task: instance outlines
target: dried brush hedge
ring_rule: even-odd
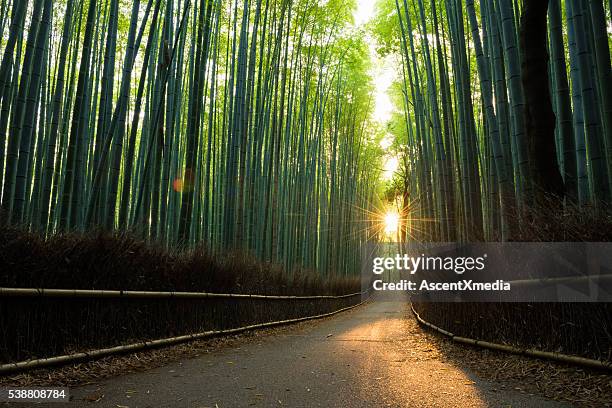
[[[460,336],[523,347],[529,347],[549,351],[554,351],[612,362],[612,303],[417,303],[414,308],[424,319],[442,328]],[[520,219],[513,228],[512,240],[523,242],[612,242],[612,212],[600,208],[567,204],[560,206],[555,197],[544,197],[539,205],[521,212]]]
[[[430,303],[414,303],[415,309],[426,320],[458,336],[528,348],[574,355],[612,362],[612,303]]]
[[[46,239],[37,234],[3,226],[0,230],[0,287],[30,287],[84,289],[175,291],[198,291],[224,293],[268,294],[281,295],[339,295],[361,291],[359,278],[343,277],[324,279],[315,272],[296,268],[292,271],[286,271],[276,265],[258,261],[254,257],[236,252],[224,255],[211,254],[201,247],[189,250],[168,250],[161,245],[151,244],[126,234],[113,233],[69,234],[56,235]]]
[[[262,263],[252,258],[235,253],[224,256],[213,256],[202,249],[171,252],[160,246],[149,244],[128,235],[106,234],[65,234],[44,239],[36,234],[7,227],[0,229],[0,286],[87,289],[171,291],[204,291],[208,292],[295,295],[338,295],[360,292],[360,281],[354,278],[325,280],[311,272],[297,269],[289,273],[276,266]],[[294,300],[230,299],[126,299],[0,298],[0,363],[45,357],[145,340],[169,337],[211,330],[216,330],[327,313],[360,302],[358,296],[341,299]]]

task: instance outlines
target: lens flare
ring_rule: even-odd
[[[174,191],[179,193],[190,192],[194,190],[195,177],[193,171],[188,168],[185,171],[184,176],[175,178],[172,183]]]
[[[176,178],[173,182],[173,187],[174,191],[178,192],[182,192],[183,190],[183,180],[180,178]]]
[[[386,234],[391,235],[396,234],[398,230],[399,226],[400,216],[397,211],[390,211],[385,214],[384,219],[384,230]]]

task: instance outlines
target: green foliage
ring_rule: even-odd
[[[379,45],[378,54],[395,56],[398,62],[398,79],[391,89],[392,102],[404,109],[390,117],[386,130],[395,138],[390,151],[407,164],[398,171],[385,190],[389,200],[404,199],[404,208],[416,199],[419,203],[416,213],[405,217],[436,221],[417,225],[409,220],[402,228],[419,239],[450,240],[513,239],[512,225],[523,221],[519,214],[533,197],[534,187],[529,168],[538,157],[529,158],[527,148],[534,141],[527,139],[518,44],[520,8],[517,2],[493,0],[470,1],[448,0],[378,0],[376,15],[369,26]],[[566,198],[568,204],[577,199],[583,204],[598,206],[609,199],[612,134],[609,124],[610,67],[609,46],[611,35],[602,28],[609,4],[579,0],[554,0],[552,6],[556,13],[548,40],[555,57],[550,63],[554,109],[557,116],[556,149],[561,172],[568,186]],[[574,182],[577,178],[579,194],[577,198]]]
[[[37,35],[43,0],[9,0],[0,17],[6,36],[12,19],[11,42],[3,38],[0,101],[3,111],[0,165],[9,170],[2,177],[2,211],[14,222],[45,233],[94,228],[129,230],[144,238],[171,246],[205,245],[210,251],[243,250],[263,260],[283,264],[288,271],[298,265],[318,270],[322,274],[359,274],[357,250],[367,238],[364,216],[378,187],[376,167],[381,155],[370,118],[373,107],[368,44],[352,25],[355,1],[275,0],[163,0],[55,1],[51,20],[52,36]],[[31,139],[9,131],[27,113],[24,123],[34,128]],[[40,98],[25,98],[26,91]]]

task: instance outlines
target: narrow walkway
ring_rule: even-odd
[[[87,386],[71,390],[74,405],[97,407],[197,407],[332,407],[563,407],[567,405],[523,394],[517,391],[500,389],[500,384],[481,381],[441,353],[409,314],[407,302],[399,297],[391,300],[379,300],[322,322],[261,339],[238,348],[224,350],[148,371],[107,380],[97,386]],[[88,403],[86,397],[93,393],[105,396],[96,403]]]

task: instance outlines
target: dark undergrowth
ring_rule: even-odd
[[[72,233],[57,235],[45,239],[38,234],[4,226],[0,231],[0,286],[9,287],[128,290],[169,291],[203,291],[208,292],[286,295],[339,295],[361,291],[360,277],[323,279],[318,273],[297,268],[289,272],[274,264],[262,262],[253,257],[235,252],[225,255],[213,255],[201,247],[189,250],[168,250],[161,245],[151,244],[126,234],[101,232],[89,234]]]
[[[426,320],[458,336],[517,346],[523,348],[533,348],[545,351],[558,352],[612,362],[612,303],[414,303],[415,309]]]
[[[424,319],[459,336],[518,346],[582,356],[612,362],[612,303],[424,303],[415,303],[415,308]],[[511,241],[523,242],[612,242],[612,212],[609,208],[569,205],[560,206],[557,198],[545,196],[539,206],[522,211],[519,216],[513,218]]]
[[[515,224],[510,240],[520,242],[612,242],[612,209],[603,203],[596,207],[588,205],[579,206],[571,202],[560,205],[557,197],[544,197],[540,199],[540,204],[521,211],[520,216],[512,220]]]
[[[324,280],[313,272],[296,269],[288,273],[277,266],[235,253],[224,256],[214,256],[201,249],[169,252],[160,245],[152,245],[127,235],[102,233],[92,234],[64,234],[45,239],[34,233],[6,227],[0,230],[0,287],[172,291],[199,291],[221,293],[292,295],[338,295],[361,292],[360,278],[339,278]],[[361,295],[338,299],[271,300],[243,298],[173,299],[0,297],[0,363],[47,357],[134,342],[230,328],[328,313],[358,303]]]

